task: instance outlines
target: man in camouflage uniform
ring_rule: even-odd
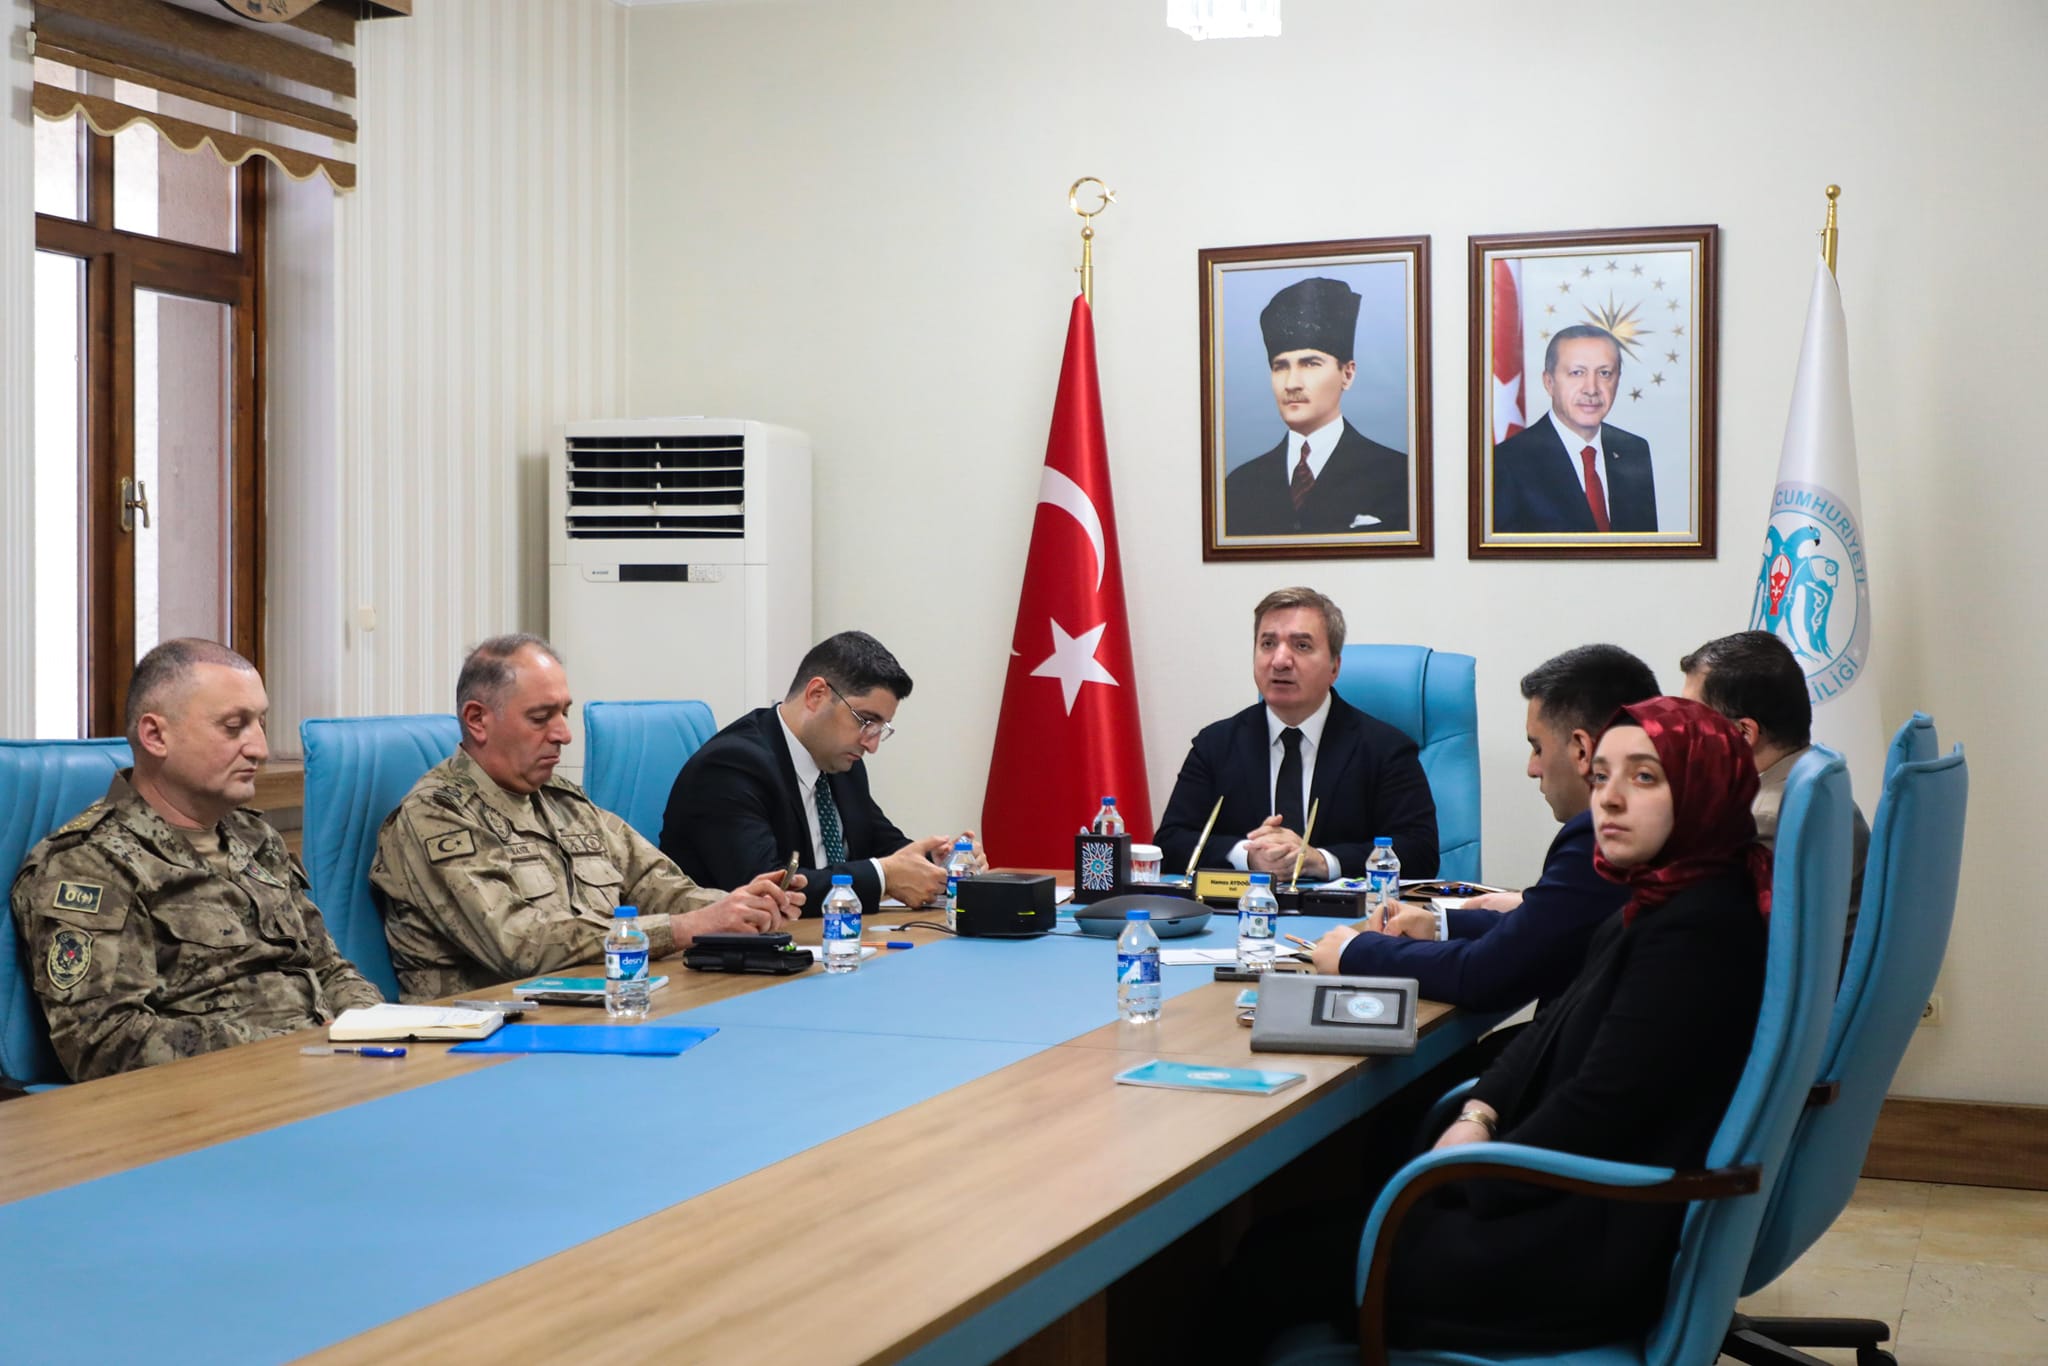
[[[264,731],[268,697],[252,665],[231,650],[208,641],[181,639],[159,644],[136,665],[127,700],[127,732],[136,763],[114,778],[105,797],[33,848],[13,884],[12,903],[57,1056],[72,1079],[83,1081],[317,1025],[347,1007],[376,1004],[381,995],[338,951],[308,893],[305,872],[267,822],[240,806],[253,797],[255,773],[268,754]]]
[[[700,887],[618,816],[597,807],[575,783],[553,775],[569,733],[570,694],[562,666],[547,641],[528,634],[487,639],[466,658],[457,683],[457,708],[463,736],[459,751],[424,775],[381,828],[370,880],[384,902],[386,935],[405,1001],[470,992],[509,980],[599,961],[614,908],[635,904],[655,958],[676,954],[698,934],[776,930],[799,916],[803,896],[779,886],[779,870],[731,893]]]

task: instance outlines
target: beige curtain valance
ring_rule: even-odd
[[[95,132],[109,137],[136,122],[147,123],[176,148],[190,153],[206,146],[227,165],[237,166],[252,156],[264,156],[295,179],[305,180],[322,173],[339,193],[354,189],[357,169],[350,162],[244,136],[37,81],[33,94],[33,107],[38,117],[61,120],[79,112]]]

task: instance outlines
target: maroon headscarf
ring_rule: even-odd
[[[1752,806],[1760,785],[1750,745],[1732,722],[1701,703],[1666,695],[1622,707],[1607,725],[1637,725],[1645,730],[1660,760],[1673,800],[1673,830],[1663,847],[1651,861],[1628,870],[1615,866],[1596,850],[1594,864],[1601,877],[1630,886],[1632,895],[1623,912],[1626,923],[1664,903],[1685,888],[1746,866],[1752,876],[1759,912],[1768,917],[1771,903],[1772,859],[1770,850],[1758,842]]]

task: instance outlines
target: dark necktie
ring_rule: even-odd
[[[1299,460],[1292,474],[1289,491],[1293,506],[1298,513],[1315,481],[1315,476],[1309,467],[1310,443],[1306,439],[1301,444]]]
[[[825,859],[828,865],[837,865],[847,861],[847,853],[842,825],[827,778],[821,774],[816,783],[814,790]]]
[[[1596,465],[1598,453],[1593,445],[1586,445],[1580,454],[1585,480],[1585,493],[1595,528],[1599,532],[1608,532],[1611,528],[1603,486]]]
[[[1286,727],[1281,734],[1283,754],[1279,767],[1274,796],[1274,810],[1283,817],[1283,826],[1299,834],[1304,832],[1302,744],[1303,732],[1297,727]]]

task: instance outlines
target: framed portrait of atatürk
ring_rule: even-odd
[[[1427,237],[1399,237],[1211,249],[1200,251],[1203,553],[1205,561],[1431,555],[1432,547]]]
[[[1714,558],[1716,551],[1717,226],[1674,227],[1470,238],[1470,310],[1469,541],[1470,558]]]

